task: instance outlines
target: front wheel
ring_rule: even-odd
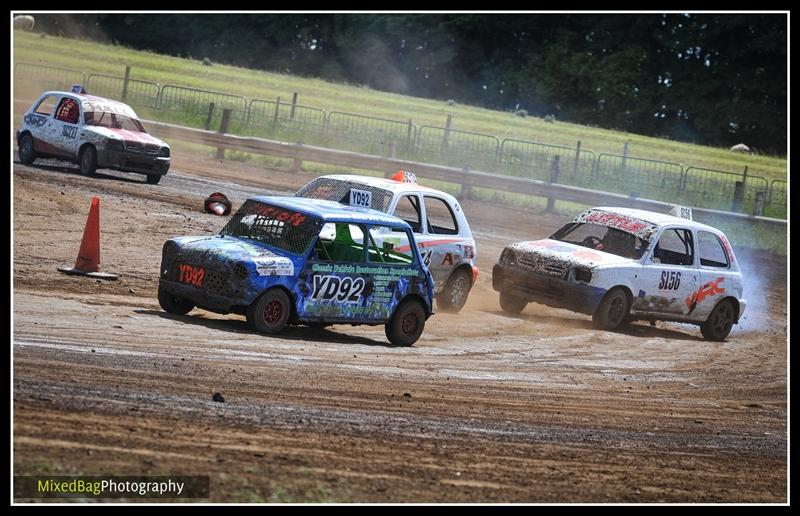
[[[24,164],[32,164],[37,157],[34,150],[33,139],[30,134],[26,133],[20,138],[19,145],[19,155],[20,161]]]
[[[159,183],[161,179],[162,175],[158,174],[150,174],[146,176],[146,180],[147,184],[149,184],[154,185]]]
[[[97,156],[95,148],[90,145],[84,148],[80,156],[80,171],[83,176],[92,176],[95,174],[97,167]]]
[[[411,346],[418,340],[424,330],[425,322],[425,311],[421,303],[415,299],[407,299],[399,305],[391,319],[385,324],[385,332],[388,339],[393,345],[400,346]]]
[[[191,311],[196,306],[189,301],[175,295],[165,289],[160,287],[158,291],[158,300],[162,309],[169,313],[179,315],[184,315]]]
[[[700,325],[701,333],[706,340],[719,341],[723,341],[729,334],[732,328],[734,322],[735,314],[734,306],[730,300],[723,300],[715,306],[708,318],[705,322]]]
[[[516,315],[521,313],[527,305],[528,301],[501,291],[499,300],[502,310],[507,313],[512,315]]]
[[[471,288],[471,281],[469,275],[465,269],[461,268],[453,272],[447,281],[441,293],[437,296],[437,300],[439,308],[442,312],[455,313],[459,312],[465,304]]]
[[[603,330],[613,330],[621,326],[625,321],[628,315],[629,310],[627,294],[621,288],[614,288],[607,293],[593,315],[593,324],[595,328]]]
[[[276,334],[283,330],[291,314],[291,309],[289,297],[282,289],[274,288],[265,293],[247,309],[247,321],[253,328],[259,332],[269,334]]]

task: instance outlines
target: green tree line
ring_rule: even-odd
[[[37,14],[37,30],[69,36],[90,37],[156,52],[260,69],[367,85],[374,89],[531,114],[565,121],[702,144],[727,146],[743,142],[765,153],[785,155],[787,147],[787,15],[778,14],[272,14],[105,14]]]

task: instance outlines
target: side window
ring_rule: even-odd
[[[691,232],[685,229],[668,229],[663,232],[654,249],[653,262],[668,265],[678,265],[691,266],[694,262],[694,245]]]
[[[79,116],[79,106],[77,101],[69,97],[65,97],[61,101],[56,112],[56,119],[71,124],[77,124]]]
[[[698,234],[700,261],[701,266],[710,267],[725,268],[729,268],[729,260],[722,244],[717,236],[707,231],[700,231]]]
[[[39,104],[35,107],[35,113],[47,116],[51,116],[57,101],[57,97],[53,95],[50,95],[41,100]]]
[[[442,199],[437,197],[425,196],[425,202],[428,232],[434,234],[439,234],[454,235],[458,234],[458,226],[454,215],[447,203]]]
[[[361,225],[342,223],[327,223],[321,230],[314,249],[314,259],[320,261],[354,263],[365,263],[364,237],[365,233],[365,227]]]
[[[377,225],[372,225],[368,234],[367,253],[369,262],[381,264],[404,264],[406,265],[414,263],[414,256],[413,251],[409,245],[403,245],[399,246],[392,242],[380,240],[380,235],[388,233],[389,227]],[[411,235],[407,234],[407,238],[410,243]]]
[[[394,215],[408,222],[414,232],[417,233],[421,232],[420,198],[416,195],[404,195],[399,199],[394,212]]]

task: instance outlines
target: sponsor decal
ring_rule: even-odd
[[[689,315],[693,312],[697,305],[703,301],[707,297],[725,293],[725,289],[719,286],[724,281],[724,277],[720,277],[713,281],[705,284],[684,300],[689,309]]]

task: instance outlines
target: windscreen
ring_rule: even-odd
[[[247,200],[220,232],[221,235],[229,236],[253,241],[295,254],[303,254],[309,247],[316,237],[322,225],[322,220],[316,217],[289,209],[251,200]]]
[[[137,132],[146,133],[146,130],[139,120],[120,114],[102,111],[87,111],[84,116],[86,125],[97,126],[115,129],[122,129]]]
[[[550,237],[550,239],[578,245],[623,257],[637,260],[641,258],[648,246],[649,242],[631,233],[612,227],[601,224],[571,222],[560,229]]]

